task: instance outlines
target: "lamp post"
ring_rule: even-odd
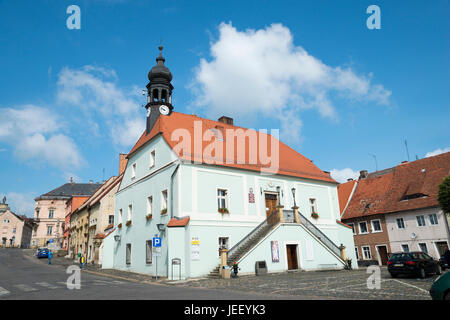
[[[294,186],[291,190],[293,195],[294,207],[296,207],[295,192],[296,190]]]

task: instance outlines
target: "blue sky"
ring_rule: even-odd
[[[72,175],[77,182],[100,181],[118,173],[118,153],[128,153],[139,134],[145,117],[141,91],[148,82],[147,73],[155,63],[158,44],[162,41],[166,63],[174,77],[174,105],[176,111],[214,118],[224,115],[234,117],[236,125],[253,128],[280,129],[281,140],[309,158],[323,170],[331,171],[342,179],[363,169],[375,172],[374,154],[379,169],[391,167],[408,158],[403,141],[407,140],[410,160],[450,149],[449,69],[450,23],[448,1],[118,1],[110,0],[78,1],[0,1],[0,182],[0,195],[6,195],[15,212],[31,215],[34,203],[33,198],[67,182]],[[68,30],[66,8],[74,3],[81,8],[81,30]],[[374,3],[381,8],[381,30],[368,30],[366,8]]]

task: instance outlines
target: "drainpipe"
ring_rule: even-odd
[[[173,218],[173,183],[174,177],[178,170],[181,163],[179,160],[178,163],[176,167],[171,176],[170,187],[170,217]]]
[[[88,208],[88,222],[87,233],[87,237],[85,251],[86,251],[85,262],[88,263],[88,258],[89,250],[88,246],[89,242],[90,226],[90,208]]]

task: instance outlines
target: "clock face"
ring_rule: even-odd
[[[166,105],[161,105],[159,108],[160,113],[164,115],[168,115],[170,110],[169,109]]]

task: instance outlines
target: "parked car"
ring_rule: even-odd
[[[434,259],[425,253],[421,252],[411,252],[407,253],[401,252],[403,253],[393,253],[388,262],[388,270],[391,276],[394,278],[401,274],[418,276],[421,278],[425,278],[427,274],[436,274],[440,275],[442,271],[441,267],[438,261]]]
[[[442,255],[439,260],[439,263],[443,271],[444,270],[450,268],[448,264],[447,264],[445,260],[444,255]]]
[[[39,249],[39,251],[37,255],[37,256],[39,259],[42,258],[48,258],[48,256],[49,250],[46,248],[41,248],[43,249]]]
[[[431,287],[429,292],[433,300],[450,300],[450,271],[448,271],[437,278],[436,278]]]

